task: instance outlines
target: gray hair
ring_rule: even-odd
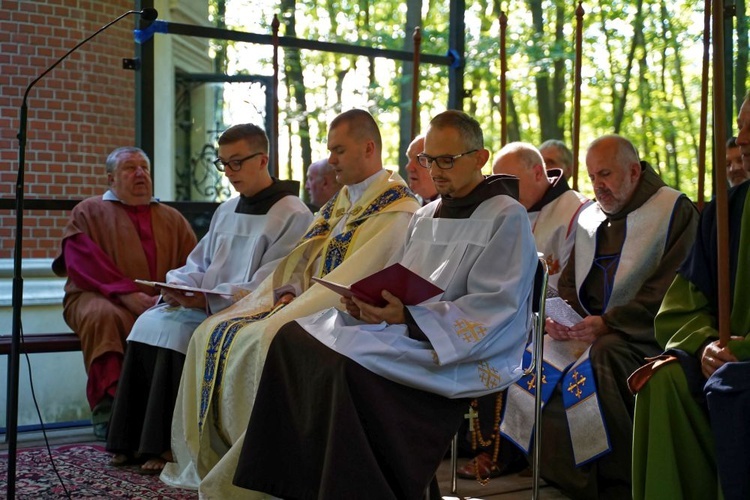
[[[572,166],[573,162],[573,156],[572,152],[563,141],[556,139],[550,139],[543,142],[538,148],[540,151],[547,148],[556,148],[562,152],[562,161],[565,166]]]
[[[323,158],[325,159],[318,160],[311,163],[308,168],[308,171],[316,167],[320,167],[319,174],[325,177],[334,177],[335,173],[332,166],[328,162],[328,158]]]
[[[141,148],[130,146],[116,148],[109,154],[106,160],[106,174],[112,174],[119,165],[121,157],[128,154],[138,154],[143,157],[150,168],[150,160],[147,154]]]
[[[467,148],[472,149],[480,150],[484,148],[482,128],[474,118],[462,111],[456,110],[447,110],[433,117],[429,124],[430,127],[441,128],[453,128],[458,131]]]

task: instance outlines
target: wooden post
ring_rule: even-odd
[[[507,83],[506,79],[507,71],[507,53],[506,49],[507,27],[507,15],[501,10],[499,18],[500,28],[500,59],[501,63],[500,76],[500,101],[501,123],[501,146],[506,145],[508,140],[507,119]]]
[[[705,0],[704,13],[704,26],[702,76],[700,118],[699,141],[698,172],[698,190],[697,203],[698,209],[702,211],[705,202],[704,198],[706,167],[708,100],[709,70],[709,55],[711,31],[711,0]]]
[[[278,50],[279,52],[279,29],[280,23],[277,15],[275,13],[272,24],[273,63],[273,113],[272,120],[273,130],[270,139],[273,151],[272,155],[273,169],[272,175],[278,178],[279,174],[279,153],[278,148],[279,144],[278,140],[279,134],[279,106],[278,95],[279,73]]]
[[[579,166],[580,132],[581,98],[581,88],[582,78],[581,74],[582,62],[582,38],[584,10],[582,6],[582,1],[580,1],[576,10],[576,16],[577,22],[576,27],[575,52],[574,100],[573,113],[572,147],[573,157],[572,186],[574,190],[578,190],[578,170]]]
[[[724,57],[723,0],[713,0],[712,16],[713,20],[713,97],[714,157],[716,188],[717,226],[717,241],[718,267],[717,271],[719,346],[724,347],[730,339],[730,305],[732,298],[730,294],[729,266],[728,207],[726,170],[723,166],[725,165],[726,113],[725,102]]]
[[[413,53],[412,95],[410,131],[410,139],[414,139],[418,135],[419,123],[419,110],[418,103],[419,91],[420,75],[419,71],[421,43],[422,38],[421,34],[421,30],[418,26],[414,28],[413,37],[413,44],[414,48]]]

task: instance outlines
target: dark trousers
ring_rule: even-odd
[[[281,328],[270,346],[234,480],[235,485],[289,499],[350,498],[381,500],[392,498],[421,500],[432,479],[469,404],[466,399],[450,399],[395,383],[369,371],[350,359],[335,352],[310,335],[294,321]]]
[[[126,351],[123,368],[112,411],[107,442],[107,450],[117,453],[149,455],[157,456],[171,449],[171,423],[185,359],[185,355],[178,352],[137,342],[130,342]]]
[[[727,363],[712,374],[705,386],[705,390],[712,430],[715,438],[718,473],[725,499],[746,499],[750,498],[750,429],[748,418],[750,414],[750,360],[745,362]]]

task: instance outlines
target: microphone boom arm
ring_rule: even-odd
[[[8,443],[7,484],[7,498],[15,499],[17,435],[18,419],[18,388],[20,364],[21,316],[23,297],[22,256],[25,154],[27,135],[28,97],[31,90],[37,83],[80,47],[111,26],[130,14],[140,14],[143,20],[152,21],[159,15],[154,8],[146,8],[140,11],[130,10],[103,26],[69,50],[26,86],[20,110],[18,139],[19,143],[18,170],[16,188],[16,228],[13,261],[12,304],[12,321],[11,346],[8,364],[8,370],[6,410],[6,439]]]
[[[58,59],[27,86],[24,96],[23,103],[25,104],[30,91],[34,85],[66,59],[71,54],[102,32],[125,17],[132,14],[144,14],[145,9],[141,11],[130,10],[121,15],[103,26],[86,38],[78,43]]]

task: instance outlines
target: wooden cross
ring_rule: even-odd
[[[469,420],[469,429],[470,431],[474,431],[474,422],[476,418],[477,418],[479,414],[474,408],[470,406],[469,412],[463,416],[467,419]]]

